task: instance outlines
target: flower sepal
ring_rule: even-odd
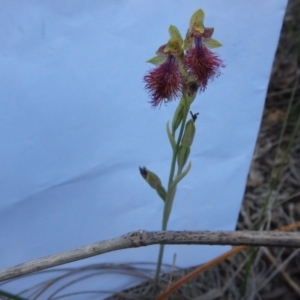
[[[203,38],[203,43],[206,47],[211,49],[220,47],[223,45],[220,42],[214,39],[210,38]]]
[[[190,30],[193,31],[199,32],[200,34],[204,33],[204,28],[203,23],[205,15],[203,10],[201,9],[199,9],[193,14],[190,20]]]
[[[183,41],[183,39],[177,27],[173,25],[170,25],[169,30],[169,32],[171,39],[177,40],[180,45],[182,45]]]
[[[183,44],[183,40],[181,35],[179,31],[176,26],[172,25],[170,25],[169,30],[170,38],[164,50],[165,53],[169,53],[176,57],[177,58],[182,59],[183,57],[183,50],[182,46]]]
[[[160,65],[164,63],[164,61],[165,63],[167,59],[167,55],[163,56],[164,55],[159,55],[155,56],[152,58],[146,61],[153,64],[157,66],[158,65]]]

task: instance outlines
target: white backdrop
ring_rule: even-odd
[[[179,186],[168,228],[174,230],[234,230],[259,127],[269,78],[287,0],[249,1],[222,0],[158,1],[125,0],[121,1],[73,0],[55,0],[47,1],[29,0],[25,1],[0,1],[0,221],[0,269],[40,257],[105,239],[112,238],[137,229],[160,230],[164,203],[140,176],[138,166],[144,166],[157,173],[167,184],[171,155],[171,151],[165,130],[165,123],[172,118],[177,103],[172,103],[157,110],[151,109],[142,78],[150,67],[145,61],[154,56],[157,48],[169,39],[168,30],[170,24],[176,25],[184,36],[188,27],[190,17],[195,10],[201,8],[206,12],[205,27],[215,27],[214,37],[224,45],[216,50],[226,65],[221,76],[209,85],[205,93],[199,94],[192,107],[193,112],[201,112],[197,122],[197,130],[191,153],[192,169]],[[229,247],[191,246],[166,246],[164,263],[172,263],[173,254],[177,252],[177,265],[185,267],[202,263],[224,252]],[[110,253],[72,264],[77,266],[102,262],[157,261],[158,245]],[[3,289],[16,292],[36,283],[42,278],[37,276],[4,285]],[[110,279],[101,281],[106,289],[122,288],[131,280],[114,282]],[[85,289],[99,287],[99,282],[86,281]]]

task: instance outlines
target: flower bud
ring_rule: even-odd
[[[166,195],[167,193],[164,187],[162,186],[160,186],[156,191],[159,196],[160,196],[163,201],[165,201]]]
[[[166,191],[164,187],[162,186],[160,178],[154,173],[146,169],[146,167],[140,167],[139,169],[142,176],[153,189],[155,189],[159,196],[165,201],[166,193]]]
[[[192,144],[196,129],[195,126],[194,121],[191,119],[186,123],[185,130],[182,140],[181,145],[185,147],[190,147]]]
[[[181,145],[179,148],[177,156],[177,160],[179,172],[181,172],[181,171],[186,163],[188,159],[190,152],[190,147],[186,147]]]

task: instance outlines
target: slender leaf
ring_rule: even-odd
[[[190,161],[186,169],[181,173],[177,175],[172,184],[173,185],[177,185],[179,182],[181,180],[186,176],[190,169],[192,164],[191,163]]]
[[[176,151],[177,147],[176,142],[170,130],[169,125],[169,120],[167,123],[167,132],[170,143],[174,152]]]

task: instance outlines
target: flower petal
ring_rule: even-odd
[[[166,44],[165,44],[161,46],[160,46],[156,52],[157,55],[165,55],[164,48],[165,50]]]
[[[204,30],[203,37],[206,38],[211,38],[212,34],[213,36],[214,28],[212,27],[206,27]]]

